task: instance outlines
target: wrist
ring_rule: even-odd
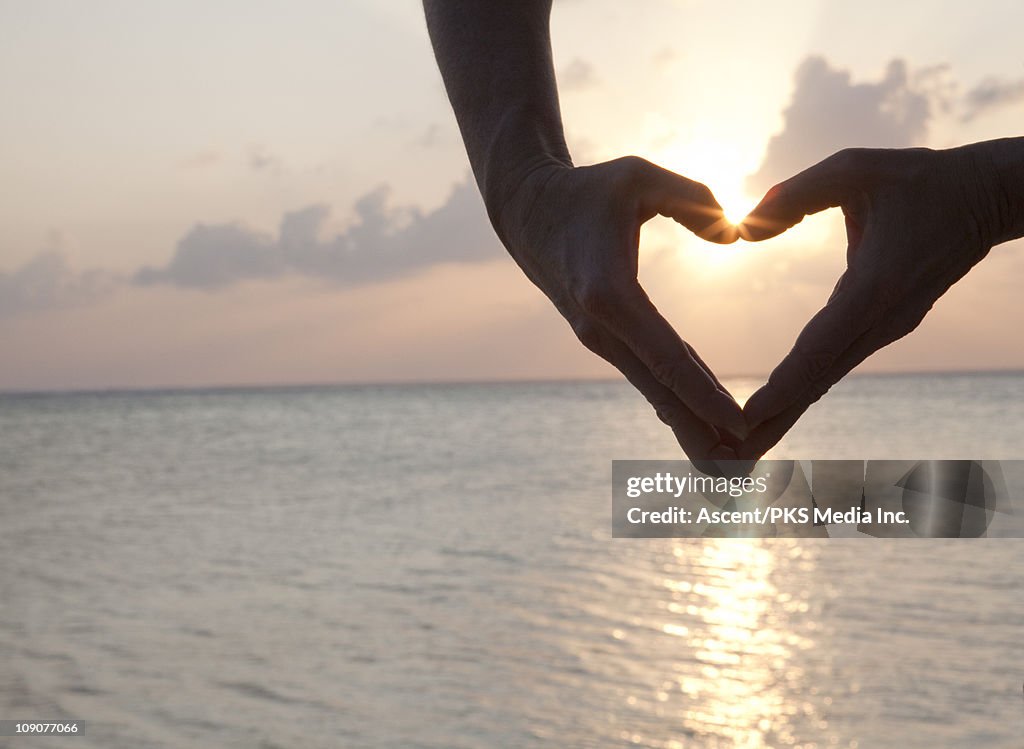
[[[528,219],[548,181],[557,174],[572,169],[572,164],[559,127],[555,136],[551,135],[552,130],[537,120],[524,120],[514,113],[510,113],[497,131],[483,162],[476,171],[477,180],[489,220],[499,237],[506,246]]]
[[[504,116],[489,145],[485,156],[474,170],[489,218],[500,239],[507,244],[507,237],[528,218],[537,195],[553,175],[572,169],[573,165],[562,135],[560,123],[555,126],[530,113],[512,109]]]
[[[1006,138],[983,142],[964,147],[970,154],[982,172],[988,206],[987,214],[993,245],[1024,237],[1024,138]]]

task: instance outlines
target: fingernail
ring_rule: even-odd
[[[736,242],[741,236],[739,226],[730,222],[725,226],[722,229],[717,239],[717,241],[723,244],[731,244]]]

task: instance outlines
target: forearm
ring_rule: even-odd
[[[427,24],[437,61],[469,155],[469,160],[492,221],[498,228],[501,209],[519,184],[533,171],[553,164],[572,166],[564,138],[552,60],[549,27],[551,0],[517,0],[513,2],[495,2],[491,0],[424,0]]]

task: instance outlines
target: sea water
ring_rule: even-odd
[[[1019,747],[1024,731],[1024,540],[714,540],[610,539],[611,460],[682,457],[670,433],[629,385],[616,382],[365,386],[161,392],[0,395],[0,719],[82,720],[81,736],[0,739],[9,747],[255,747],[259,749],[394,747],[903,747]],[[842,382],[805,416],[770,456],[782,458],[1024,458],[1024,375],[859,376]],[[751,379],[725,383],[742,399],[757,386]]]

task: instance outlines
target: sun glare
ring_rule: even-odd
[[[734,224],[742,220],[756,204],[758,200],[745,193],[744,184],[748,175],[756,166],[744,162],[740,149],[712,140],[699,140],[671,146],[657,155],[658,163],[691,179],[702,182],[710,188],[723,208],[727,219]]]
[[[757,203],[757,199],[747,194],[744,186],[748,175],[756,168],[756,164],[747,163],[740,149],[708,138],[684,143],[673,144],[654,155],[652,160],[664,167],[708,186],[724,210],[726,219],[737,225]],[[702,262],[709,270],[733,264],[749,248],[742,241],[727,247],[712,245],[698,249],[702,256]]]
[[[728,191],[716,192],[716,197],[723,209],[726,219],[734,225],[738,225],[749,213],[755,206],[757,201],[748,197],[741,189],[733,194]]]

